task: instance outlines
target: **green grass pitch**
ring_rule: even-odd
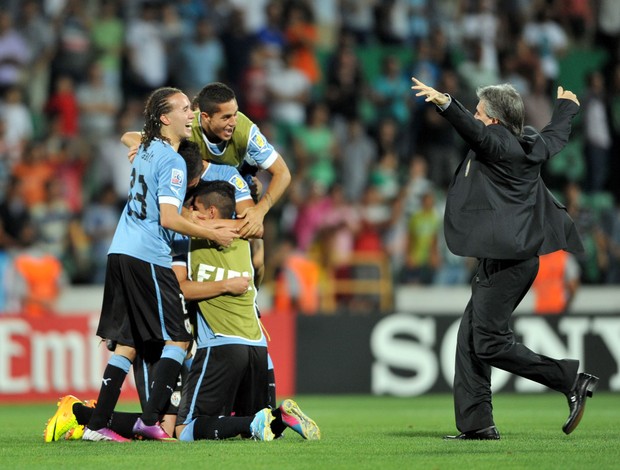
[[[455,433],[451,397],[447,395],[429,395],[411,398],[360,396],[297,396],[298,405],[321,427],[321,441],[306,441],[289,429],[284,438],[269,443],[237,439],[188,443],[132,442],[123,444],[66,441],[44,444],[42,434],[45,422],[55,411],[55,403],[0,405],[0,468],[101,469],[272,469],[499,469],[620,469],[620,394],[598,393],[588,401],[584,417],[579,427],[568,437],[561,432],[568,408],[564,397],[556,393],[534,394],[498,394],[494,398],[495,420],[503,438],[499,442],[444,441],[441,436]],[[121,409],[134,410],[138,405],[123,403]]]

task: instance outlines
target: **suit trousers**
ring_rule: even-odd
[[[538,256],[524,260],[504,260],[484,258],[479,260],[477,272],[472,281],[472,295],[463,315],[458,331],[455,366],[454,391],[455,416],[457,429],[461,432],[473,431],[494,425],[492,410],[491,383],[491,367],[495,367],[542,384],[552,389],[566,394],[571,390],[577,375],[579,364],[577,360],[564,359],[558,360],[535,353],[516,341],[509,324],[512,314],[530,288],[538,272],[539,262]]]

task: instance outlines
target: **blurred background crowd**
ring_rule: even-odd
[[[348,279],[362,280],[357,289],[363,291],[387,279],[394,285],[458,285],[468,283],[473,261],[451,255],[445,246],[441,228],[445,191],[464,151],[462,141],[432,107],[416,99],[410,89],[412,75],[474,108],[476,87],[510,81],[524,97],[527,124],[540,130],[550,119],[558,83],[578,94],[582,106],[568,147],[545,167],[545,182],[575,219],[587,248],[576,260],[581,284],[620,283],[620,186],[615,182],[620,160],[620,2],[612,0],[196,0],[157,1],[121,0],[0,0],[0,312],[22,311],[36,316],[50,310],[62,286],[103,283],[107,249],[127,195],[129,163],[119,135],[125,130],[141,130],[144,101],[153,89],[166,85],[181,87],[190,98],[206,83],[222,80],[235,90],[240,106],[284,157],[294,178],[288,193],[265,219],[266,281],[279,296],[274,305],[288,307],[292,299],[303,312],[319,309],[316,299],[298,294],[329,279],[344,286],[337,299],[344,308],[363,308],[369,305],[345,285]]]

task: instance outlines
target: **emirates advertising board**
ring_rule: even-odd
[[[35,319],[19,316],[0,315],[0,402],[53,401],[66,394],[73,394],[82,399],[92,399],[97,397],[105,367],[111,354],[96,333],[100,314],[61,315]],[[294,315],[273,315],[262,322],[272,338],[269,348],[278,376],[279,392],[292,396],[294,389],[294,340]],[[123,387],[121,399],[129,401],[139,399],[131,372]]]

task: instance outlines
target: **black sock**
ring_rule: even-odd
[[[280,408],[275,408],[271,410],[271,412],[275,419],[271,422],[270,426],[276,438],[280,437],[286,428],[286,426],[282,420]]]
[[[268,401],[267,406],[273,409],[277,409],[276,402],[276,386],[274,368],[268,370],[267,374],[268,378]]]
[[[134,437],[133,432],[133,427],[135,423],[140,416],[140,413],[120,412],[114,412],[112,416],[111,421],[109,427],[114,431],[124,437],[131,439]]]
[[[87,424],[90,429],[97,430],[107,426],[120,395],[122,386],[127,373],[119,367],[108,364],[103,375],[102,384],[97,401],[97,405],[92,414]]]
[[[78,424],[82,425],[86,425],[88,423],[94,412],[94,408],[87,407],[83,403],[75,403],[72,408],[73,413],[76,417]]]
[[[164,357],[159,360],[155,368],[153,375],[153,380],[150,389],[150,394],[149,399],[144,408],[142,415],[142,420],[145,424],[150,426],[155,424],[158,420],[175,387],[182,364],[172,359]]]
[[[133,438],[133,427],[138,417],[140,417],[140,413],[118,412],[114,412],[109,424],[109,428],[126,438]],[[73,406],[73,412],[76,417],[78,424],[84,425],[88,423],[94,412],[94,408],[88,407],[81,403],[75,403]]]
[[[254,417],[227,417],[197,417],[194,424],[194,440],[205,439],[213,440],[230,438],[240,435],[247,437],[251,436],[250,429],[250,425]]]

